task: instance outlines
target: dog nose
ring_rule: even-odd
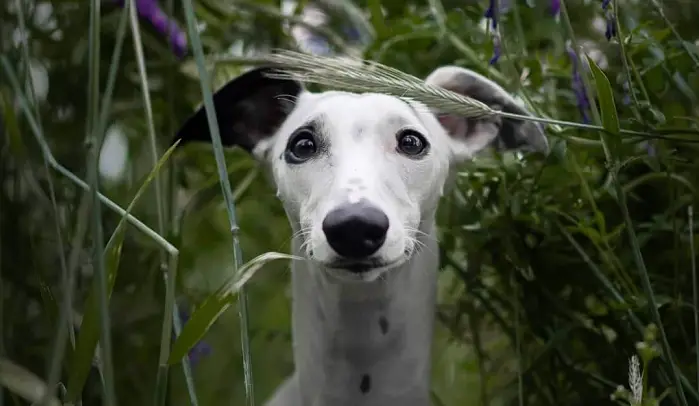
[[[375,253],[384,244],[389,226],[389,220],[384,212],[364,200],[354,203],[346,204],[334,209],[327,214],[322,224],[322,229],[330,246],[341,256],[352,259],[358,259],[365,258]]]

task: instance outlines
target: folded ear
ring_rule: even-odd
[[[251,153],[255,151],[260,142],[273,136],[292,110],[296,99],[303,90],[303,86],[298,81],[270,78],[265,75],[275,70],[271,67],[262,67],[247,72],[230,81],[212,95],[222,143],[226,147],[238,146]],[[180,140],[180,145],[193,141],[211,142],[211,135],[205,108],[203,104],[184,124],[177,133],[175,140]]]
[[[486,147],[493,146],[499,150],[516,150],[548,152],[548,142],[540,124],[532,121],[517,120],[495,116],[473,119],[455,115],[437,112],[437,117],[454,142],[454,149],[456,157],[462,159],[469,159]],[[481,75],[470,70],[454,66],[443,66],[434,71],[425,79],[428,84],[435,85],[478,100],[497,110],[523,115],[532,115],[517,103],[514,98],[501,87],[492,81]]]

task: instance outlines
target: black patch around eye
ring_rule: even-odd
[[[403,129],[396,134],[397,143],[396,150],[401,154],[412,159],[419,159],[423,157],[428,153],[430,145],[426,138],[422,134],[415,130],[411,129]]]
[[[305,162],[316,156],[320,149],[320,147],[315,126],[311,124],[300,127],[290,136],[283,156],[287,163],[292,164],[300,164]]]
[[[367,394],[371,389],[371,379],[370,375],[366,374],[364,374],[361,379],[360,386],[360,390],[363,394]]]

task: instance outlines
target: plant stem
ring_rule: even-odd
[[[236,275],[242,266],[242,255],[238,238],[239,229],[236,217],[233,195],[227,172],[225,160],[211,88],[209,74],[206,68],[203,49],[197,28],[196,18],[191,0],[183,0],[183,6],[192,47],[198,70],[204,102],[219,178],[228,215],[233,247],[234,265],[234,271]],[[239,312],[245,388],[247,406],[254,406],[254,387],[252,373],[252,364],[250,352],[247,299],[246,289],[241,287],[239,294]]]
[[[694,206],[690,205],[688,208],[689,243],[690,249],[690,255],[692,279],[693,295],[694,321],[694,326],[695,348],[698,349],[695,353],[696,357],[697,389],[699,392],[699,281],[697,277],[696,255],[694,241]]]
[[[100,312],[100,342],[105,406],[117,406],[112,359],[111,331],[107,287],[107,279],[104,261],[104,239],[102,227],[102,217],[98,194],[99,176],[98,168],[100,147],[102,135],[97,124],[99,115],[100,29],[100,0],[92,0],[91,5],[89,35],[89,49],[88,110],[88,122],[87,137],[89,141],[88,157],[89,173],[88,177],[91,188],[92,209],[93,265],[96,283],[98,287],[99,297],[98,304]]]

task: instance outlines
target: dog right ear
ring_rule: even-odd
[[[481,119],[471,119],[453,114],[446,114],[436,111],[436,116],[444,128],[451,137],[455,157],[459,160],[472,157],[481,150],[489,146],[493,146],[500,150],[513,150],[517,149],[547,153],[549,149],[548,141],[542,126],[537,122],[497,117],[488,117]],[[494,82],[471,70],[454,66],[444,66],[434,70],[426,79],[426,83],[446,89],[478,100],[497,110],[524,116],[533,115],[517,103],[515,99],[503,88]]]
[[[213,100],[222,143],[226,147],[238,146],[250,153],[257,153],[256,148],[260,142],[273,136],[293,109],[296,99],[304,89],[298,81],[272,78],[265,76],[275,70],[271,67],[261,67],[249,71],[232,80],[214,93]],[[202,105],[183,125],[177,133],[175,141],[180,140],[180,146],[189,142],[211,142],[211,135],[205,107]]]

